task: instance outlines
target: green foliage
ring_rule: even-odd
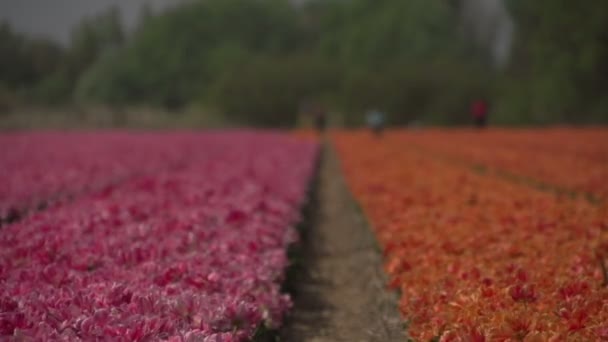
[[[455,124],[467,120],[468,102],[484,91],[483,85],[486,80],[482,73],[472,69],[470,59],[476,60],[467,49],[467,43],[462,35],[454,28],[458,26],[458,13],[450,2],[431,0],[394,1],[388,0],[379,1],[359,0],[348,1],[332,0],[323,2],[319,1],[310,9],[319,16],[319,49],[324,55],[337,61],[347,69],[342,89],[338,91],[343,109],[349,113],[346,117],[347,124],[361,124],[364,112],[375,107],[387,113],[391,124],[405,124],[415,121]]]
[[[63,57],[63,51],[57,46],[47,41],[36,39],[30,39],[22,35],[13,32],[7,24],[0,24],[0,83],[9,88],[20,91],[32,86],[41,81],[45,76],[58,70],[61,61]]]
[[[124,43],[125,37],[121,25],[118,10],[112,9],[107,12],[95,17],[85,19],[74,31],[70,47],[66,49],[50,41],[38,39],[31,39],[15,33],[6,24],[0,25],[0,74],[2,78],[0,82],[15,94],[20,94],[26,101],[50,105],[64,103],[72,100],[72,93],[79,78],[84,73],[104,54],[110,50],[116,50]]]
[[[73,82],[68,76],[68,74],[64,72],[58,71],[47,76],[29,90],[29,96],[31,101],[48,105],[59,105],[70,101],[72,92]]]
[[[94,63],[98,58],[109,50],[118,49],[124,42],[125,38],[125,34],[121,23],[120,14],[116,8],[113,8],[108,11],[92,18],[86,18],[77,26],[73,32],[71,45],[69,53],[69,68],[72,73],[79,75]]]
[[[454,29],[457,25],[457,14],[446,1],[434,0],[412,0],[406,1],[384,0],[380,1],[360,0],[347,1],[329,0],[321,13],[320,40],[319,44],[322,51],[344,63],[362,66],[366,68],[382,66],[386,63],[393,63],[399,61],[418,62],[430,58],[452,54],[460,47],[462,39]]]
[[[74,97],[77,102],[89,102],[93,94],[107,104],[116,105],[126,104],[134,98],[137,90],[133,85],[131,80],[138,75],[129,75],[130,69],[128,63],[123,59],[123,53],[113,52],[100,57],[94,65],[86,70],[80,78],[74,92]]]
[[[305,100],[322,100],[332,89],[336,89],[340,80],[340,76],[335,67],[320,58],[299,56],[299,57],[276,58],[272,59],[264,58],[253,58],[245,63],[236,66],[219,80],[211,92],[210,99],[212,104],[220,108],[232,121],[255,125],[270,126],[293,126],[297,118],[298,106]]]
[[[70,47],[64,49],[48,42],[29,39],[13,32],[6,25],[0,26],[0,88],[7,103],[23,97],[27,100],[53,104],[69,101],[104,103],[116,106],[139,104],[161,106],[171,110],[195,104],[217,111],[230,122],[267,126],[295,125],[298,106],[305,101],[319,101],[344,114],[347,124],[361,125],[365,111],[376,107],[386,112],[390,123],[399,125],[417,122],[436,124],[463,124],[469,122],[469,103],[480,96],[491,100],[491,122],[502,124],[544,124],[556,122],[583,123],[608,122],[608,82],[604,75],[608,74],[608,2],[597,0],[583,6],[568,0],[505,0],[516,21],[516,46],[510,66],[505,73],[492,69],[486,53],[465,33],[458,0],[310,0],[294,7],[288,0],[192,0],[157,15],[143,11],[141,26],[128,38],[120,25],[120,14],[115,9],[85,20],[75,29]]]
[[[297,41],[293,10],[286,1],[271,0],[261,1],[238,0],[198,1],[185,4],[157,17],[149,17],[137,33],[131,45],[111,62],[104,61],[103,71],[87,74],[87,90],[81,93],[93,100],[107,102],[122,97],[131,102],[147,102],[171,108],[179,108],[190,102],[212,86],[221,76],[252,53],[262,52],[268,55],[280,54],[291,49],[293,44]],[[113,87],[119,81],[124,83],[122,87]],[[124,95],[125,87],[129,88]]]
[[[490,95],[490,80],[487,76],[487,70],[471,65],[447,61],[423,62],[416,64],[405,63],[401,64],[390,64],[378,70],[371,72],[359,72],[352,74],[350,79],[347,79],[343,97],[344,105],[352,115],[346,118],[349,124],[361,124],[365,111],[376,108],[388,113],[388,123],[398,125],[409,124],[414,122],[436,124],[463,124],[469,121],[468,113],[470,102],[479,97],[486,97]]]
[[[2,116],[9,112],[18,102],[19,100],[14,92],[7,87],[0,84],[0,116]]]
[[[564,0],[541,0],[537,1],[509,0],[509,4],[518,21],[520,34],[517,49],[517,58],[514,62],[509,79],[504,82],[507,93],[503,101],[512,106],[512,111],[525,114],[521,121],[543,124],[553,122],[587,123],[608,121],[608,104],[605,99],[608,94],[608,81],[605,77],[608,72],[608,3],[600,0],[591,1],[582,6],[575,2]],[[520,89],[513,90],[512,87],[525,88],[525,92]]]

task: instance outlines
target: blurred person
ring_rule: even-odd
[[[471,114],[473,118],[475,125],[479,128],[483,128],[487,125],[488,109],[488,104],[485,99],[479,99],[474,101],[471,106]]]
[[[327,113],[325,107],[321,105],[315,105],[313,112],[314,118],[314,124],[319,134],[321,134],[325,131],[327,123]]]
[[[384,113],[378,110],[369,110],[366,115],[366,121],[369,129],[377,136],[381,136],[384,129],[385,121],[385,117]]]

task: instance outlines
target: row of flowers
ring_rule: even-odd
[[[19,132],[0,135],[0,220],[22,215],[26,212],[61,201],[72,196],[100,189],[105,186],[122,181],[130,177],[169,168],[178,167],[186,162],[188,157],[196,147],[209,141],[213,137],[190,134],[131,133],[110,131],[106,132]]]
[[[480,132],[462,129],[456,130],[430,130],[412,134],[395,133],[394,137],[434,152],[488,167],[557,187],[567,190],[589,194],[598,199],[608,199],[608,158],[608,129],[590,129],[556,128],[552,129],[518,130],[494,129]]]
[[[280,291],[288,261],[285,249],[298,238],[295,226],[313,170],[317,148],[315,144],[272,133],[227,133],[205,137],[207,143],[193,148],[187,166],[132,178],[120,184],[105,187],[70,203],[52,207],[3,228],[0,237],[0,341],[9,336],[15,340],[210,341],[241,341],[250,339],[258,330],[277,328],[291,305],[290,297]]]
[[[426,341],[437,337],[442,341],[595,341],[608,340],[608,284],[606,267],[608,260],[608,212],[585,201],[562,198],[490,175],[480,175],[467,167],[426,155],[418,149],[398,144],[388,135],[379,140],[365,133],[337,133],[334,138],[351,189],[371,222],[385,256],[385,269],[390,277],[390,287],[401,290],[400,309],[408,324],[408,334],[417,341]]]

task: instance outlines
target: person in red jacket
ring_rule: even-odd
[[[472,103],[471,108],[471,113],[473,117],[475,124],[478,128],[482,128],[486,126],[487,122],[488,110],[488,106],[487,102],[483,99],[478,99]]]

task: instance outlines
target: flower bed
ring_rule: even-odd
[[[21,215],[25,212],[63,200],[67,197],[94,190],[135,175],[178,166],[188,158],[187,152],[194,146],[194,141],[200,138],[190,134],[141,134],[114,132],[92,133],[25,132],[0,135],[1,152],[0,157],[0,220]]]
[[[109,186],[71,203],[51,208],[3,228],[0,237],[0,336],[12,336],[17,340],[87,340],[138,341],[151,340],[190,341],[240,341],[250,339],[258,330],[277,328],[291,304],[289,296],[281,293],[280,288],[287,265],[286,248],[298,238],[294,226],[297,221],[314,165],[317,145],[270,133],[226,133],[206,137],[180,168],[133,178],[120,185]]]
[[[462,129],[448,130],[429,130],[413,134],[395,133],[393,138],[402,139],[402,143],[415,144],[424,149],[480,165],[487,166],[494,170],[505,171],[514,175],[535,180],[548,185],[553,185],[563,189],[588,194],[600,200],[608,198],[608,130],[599,128],[592,129],[554,128],[556,129],[512,130],[491,129],[482,132]]]
[[[608,294],[603,267],[608,261],[608,213],[582,200],[565,199],[489,175],[480,175],[465,166],[444,162],[428,156],[416,149],[395,143],[389,136],[377,140],[365,133],[343,133],[333,136],[350,186],[372,224],[385,255],[385,269],[391,279],[390,286],[401,291],[400,309],[408,323],[408,332],[415,341],[427,341],[438,336],[441,341],[599,341],[608,339]]]

